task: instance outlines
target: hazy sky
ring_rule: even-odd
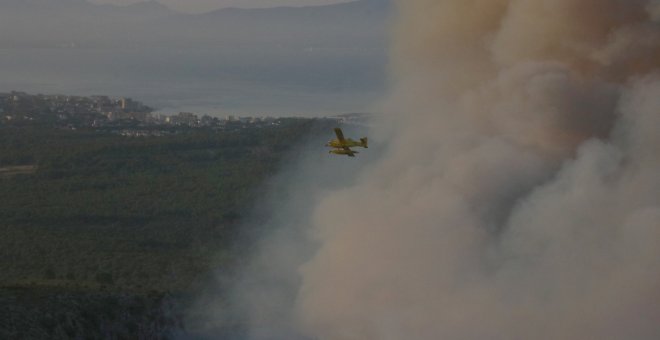
[[[226,7],[243,7],[248,8],[263,7],[286,6],[296,6],[319,5],[346,2],[351,0],[159,0],[157,1],[175,10],[186,12],[203,12]],[[117,4],[122,5],[140,2],[143,0],[88,0],[91,2]]]

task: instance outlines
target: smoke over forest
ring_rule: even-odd
[[[245,282],[243,296],[248,296],[254,338],[292,334],[317,339],[655,339],[660,338],[660,106],[660,20],[657,2],[648,0],[399,0],[391,73],[392,93],[382,106],[387,115],[369,132],[372,139],[386,141],[381,155],[367,165],[344,187],[332,190],[314,189],[314,176],[342,178],[342,160],[332,160],[333,170],[310,166],[299,170],[296,208],[278,208],[288,229],[269,239]]]

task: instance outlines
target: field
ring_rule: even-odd
[[[5,178],[23,174],[31,174],[35,172],[37,168],[36,166],[32,165],[23,165],[19,166],[11,166],[1,167],[0,170],[0,178]]]

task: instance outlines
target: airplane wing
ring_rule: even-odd
[[[341,128],[335,128],[334,130],[336,134],[339,141],[343,144],[345,141],[345,139],[342,131]]]

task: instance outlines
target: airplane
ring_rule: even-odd
[[[351,147],[359,147],[368,148],[368,140],[366,137],[360,138],[360,142],[350,139],[351,138],[345,139],[341,128],[335,128],[334,130],[337,138],[330,141],[325,145],[328,147],[334,148],[328,152],[332,154],[342,155],[346,155],[350,157],[355,157],[355,154],[359,153],[359,152],[352,150]]]

